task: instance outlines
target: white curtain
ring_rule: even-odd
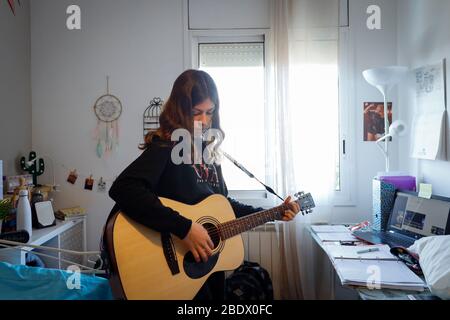
[[[314,299],[327,298],[326,279],[329,275],[321,264],[320,253],[315,246],[312,239],[305,228],[313,222],[329,222],[332,210],[332,198],[338,184],[338,157],[339,153],[338,112],[338,0],[272,0],[271,21],[271,36],[269,40],[269,79],[268,83],[269,119],[270,136],[268,146],[270,156],[268,160],[272,183],[281,194],[290,195],[302,190],[311,193],[316,204],[313,214],[305,216],[299,215],[293,222],[277,224],[279,230],[282,261],[281,299]]]

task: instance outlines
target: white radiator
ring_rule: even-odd
[[[245,252],[245,260],[259,263],[264,268],[268,271],[272,280],[274,293],[274,299],[280,299],[280,259],[279,244],[274,223],[268,223],[242,234]]]

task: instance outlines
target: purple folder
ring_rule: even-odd
[[[403,190],[407,190],[416,191],[416,181],[415,177],[411,176],[381,176],[380,175],[379,180],[393,185],[398,189]]]

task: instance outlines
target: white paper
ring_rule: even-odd
[[[432,160],[441,159],[445,159],[446,156],[444,143],[445,139],[445,97],[444,62],[439,63],[415,69],[414,71],[416,91],[416,107],[411,134],[412,139],[411,156],[415,158]]]
[[[402,262],[398,261],[372,260],[353,260],[337,259],[334,263],[337,273],[339,276],[343,285],[349,285],[370,286],[383,288],[404,289],[423,291],[426,284]]]
[[[390,253],[390,247],[387,245],[374,245],[352,246],[330,245],[325,247],[325,249],[331,258],[336,259],[364,259],[371,260],[369,259],[392,260],[398,260],[395,256]],[[377,251],[362,253],[358,253],[358,252],[369,249],[373,249],[376,248],[379,250]]]
[[[443,110],[442,112],[429,114],[421,114],[416,116],[413,123],[413,138],[412,157],[421,159],[434,160],[441,158],[443,152],[441,148],[442,147],[441,140],[443,139],[444,119],[445,113]]]
[[[444,74],[444,61],[438,63],[418,68],[414,70],[415,74],[416,92],[416,97],[420,107],[426,108],[426,110],[420,110],[418,111],[435,112],[439,112],[445,109],[445,97]]]
[[[349,232],[341,232],[343,233],[338,232],[334,232],[332,233],[317,233],[317,235],[321,241],[360,241],[355,237]]]
[[[317,233],[326,232],[330,233],[337,232],[348,232],[349,230],[348,228],[342,225],[314,225],[310,227],[312,228],[311,229]]]

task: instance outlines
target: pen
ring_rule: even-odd
[[[359,254],[372,252],[379,251],[379,248],[375,247],[376,248],[371,248],[364,250],[357,251],[356,253]]]

